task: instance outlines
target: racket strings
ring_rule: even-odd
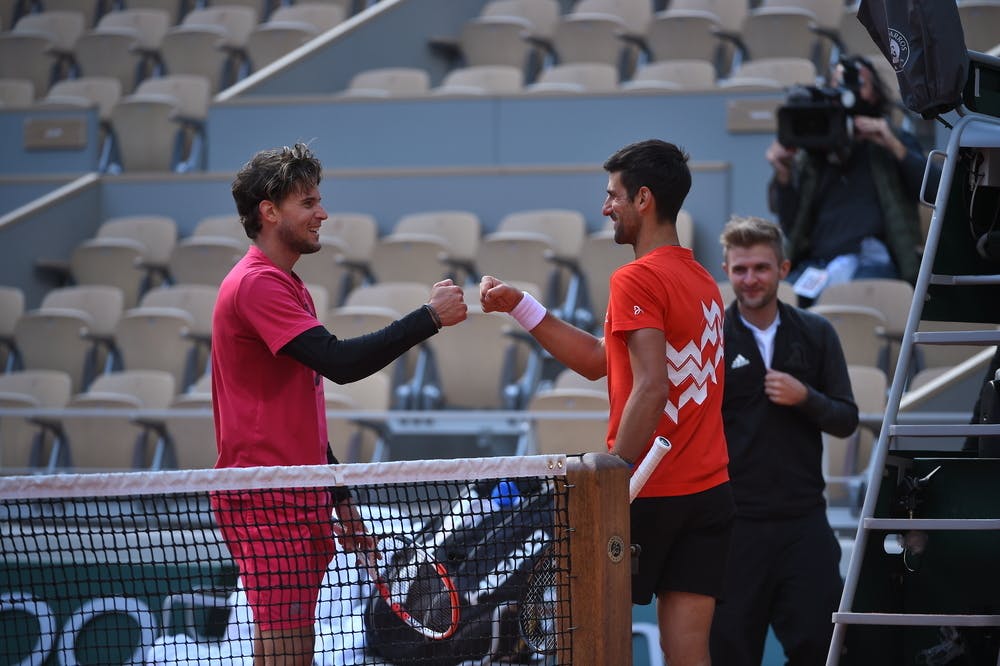
[[[519,607],[518,616],[520,632],[523,640],[534,651],[543,654],[553,653],[557,646],[556,642],[557,632],[556,619],[558,611],[557,580],[554,562],[551,557],[544,557],[533,572],[524,597]]]

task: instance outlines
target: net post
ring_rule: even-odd
[[[631,606],[631,567],[628,489],[629,467],[619,459],[604,453],[588,453],[580,457],[568,458],[565,482],[569,484],[568,515],[571,531],[568,540],[559,540],[569,547],[569,597],[572,601],[569,611],[559,613],[560,621],[564,623],[568,617],[571,627],[559,626],[559,636],[571,636],[574,665],[632,663]]]

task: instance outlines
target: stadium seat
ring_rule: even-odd
[[[793,57],[769,57],[744,62],[739,68],[728,77],[718,81],[717,85],[730,91],[743,90],[782,90],[792,85],[816,85],[818,73],[814,64],[809,58]]]
[[[142,419],[142,423],[155,431],[158,441],[151,467],[173,469],[209,469],[214,467],[217,459],[217,448],[211,394],[203,392],[186,392],[174,397],[165,413],[153,418]]]
[[[86,337],[95,343],[93,355],[94,372],[101,372],[113,368],[116,362],[116,351],[114,345],[114,330],[124,311],[124,295],[121,289],[115,286],[91,284],[87,285],[70,286],[52,289],[45,294],[40,305],[41,310],[60,309],[69,309],[82,310],[90,316],[90,324],[87,331]]]
[[[237,214],[225,214],[221,215],[212,215],[200,218],[191,233],[192,236],[218,236],[229,237],[238,241],[248,248],[251,242],[244,229]]]
[[[195,8],[186,14],[181,24],[171,27],[163,39],[160,50],[166,73],[171,74],[192,74],[204,76],[209,80],[210,90],[214,93],[236,81],[247,58],[245,48],[251,32],[257,24],[257,13],[250,7],[230,5]]]
[[[197,344],[197,356],[194,362],[194,373],[197,377],[206,370],[211,346],[212,316],[218,293],[217,287],[208,285],[192,284],[178,284],[157,287],[144,294],[139,307],[154,307],[177,308],[187,312],[191,317],[191,323],[187,336]]]
[[[855,2],[847,5],[843,9],[837,31],[838,37],[843,54],[848,55],[862,55],[871,56],[876,54],[880,57],[884,58],[870,35],[857,18],[857,13],[859,5]]]
[[[172,217],[160,215],[136,215],[107,218],[99,227],[94,237],[77,246],[71,258],[71,272],[74,279],[80,284],[111,284],[121,288],[125,296],[125,308],[134,307],[143,293],[153,286],[162,283],[166,276],[167,264],[177,241],[177,226]]]
[[[647,0],[578,0],[569,12],[561,17],[554,30],[552,41],[560,63],[598,62],[614,66],[620,73],[620,78],[630,78],[641,50],[645,47],[645,37],[653,15],[651,3]]]
[[[516,94],[521,92],[524,81],[524,75],[520,68],[500,65],[485,65],[456,68],[447,73],[439,86],[432,88],[430,92],[435,95],[495,95]]]
[[[443,210],[406,214],[398,220],[392,232],[382,237],[376,242],[370,262],[372,272],[376,280],[394,282],[411,281],[431,284],[449,276],[459,285],[468,280],[479,281],[474,262],[481,235],[481,225],[478,215],[468,211],[447,211]]]
[[[172,252],[169,263],[169,271],[171,282],[176,285],[185,284],[197,284],[217,287],[232,268],[246,254],[246,244],[228,236],[212,236],[192,235],[180,240]]]
[[[739,52],[739,32],[749,9],[748,3],[728,0],[672,0],[667,9],[658,12],[651,21],[647,33],[647,43],[653,61],[685,59],[703,60],[712,63],[718,76],[726,76],[739,60],[734,58]]]
[[[26,311],[16,322],[14,335],[24,369],[38,369],[59,370],[67,373],[71,378],[74,393],[83,390],[96,373],[92,359],[93,344],[87,336],[92,324],[91,318],[86,312],[75,309],[50,309],[37,309]]]
[[[340,239],[326,234],[325,229],[321,229],[319,242],[321,247],[318,252],[301,255],[295,265],[294,271],[304,282],[319,285],[326,289],[328,296],[338,304],[351,288],[352,280],[351,271],[343,261],[344,249]],[[321,318],[323,313],[318,313]]]
[[[592,380],[583,376],[571,369],[565,368],[556,375],[551,385],[551,389],[582,389],[594,391],[602,391],[607,393],[607,380],[606,376],[596,380]]]
[[[618,69],[613,65],[605,63],[578,62],[558,64],[547,68],[540,73],[537,82],[525,86],[525,92],[532,93],[609,93],[617,90],[619,78]]]
[[[812,312],[821,315],[833,325],[841,344],[848,365],[876,367],[885,354],[885,333],[886,319],[879,310],[866,306],[837,304],[815,304],[808,309]]]
[[[859,509],[865,484],[865,475],[876,434],[871,426],[859,425],[856,431],[846,438],[837,438],[823,433],[823,476],[827,479],[826,496],[831,505],[849,506]],[[880,415],[885,411],[888,385],[886,374],[878,368],[867,366],[848,365],[848,372],[855,401],[860,413]]]
[[[741,29],[741,39],[746,52],[745,57],[750,61],[768,58],[801,58],[809,60],[816,66],[825,66],[826,62],[819,54],[820,41],[815,31],[818,27],[816,14],[810,9],[783,1],[778,3],[765,1],[762,5],[751,10],[744,20]]]
[[[14,33],[47,35],[50,40],[50,53],[56,57],[58,70],[53,80],[73,73],[73,54],[75,46],[85,29],[85,19],[83,14],[77,11],[66,11],[47,10],[23,14],[13,29]]]
[[[149,468],[155,465],[157,456],[155,446],[157,439],[150,429],[135,420],[133,414],[111,412],[93,416],[81,415],[64,415],[57,418],[62,448],[58,464],[79,471]],[[116,410],[166,409],[173,398],[175,386],[173,377],[168,372],[145,370],[128,370],[98,376],[87,391],[74,395],[67,404],[68,409]]]
[[[247,41],[246,49],[253,71],[258,70],[319,35],[333,28],[343,21],[345,17],[344,12],[339,6],[315,2],[299,2],[293,5],[280,6],[272,12],[268,20],[259,24],[251,33]]]
[[[120,82],[123,94],[127,95],[133,92],[138,82],[147,75],[145,68],[147,62],[140,49],[140,37],[136,30],[129,28],[102,28],[98,27],[83,34],[77,42],[73,52],[82,76],[107,76],[117,78]]]
[[[180,150],[181,162],[173,168],[184,171],[203,170],[205,166],[205,129],[211,92],[211,82],[207,77],[196,74],[171,74],[143,80],[136,89],[136,95],[148,95],[152,96],[165,95],[172,97],[176,100],[176,111],[171,120],[180,126],[181,136],[178,140],[182,143]]]
[[[586,221],[579,211],[564,209],[538,209],[513,212],[503,217],[498,223],[495,231],[483,237],[477,254],[476,265],[481,273],[508,279],[515,279],[538,285],[542,292],[536,296],[545,306],[559,309],[563,317],[572,322],[590,326],[585,322],[577,322],[577,315],[583,299],[577,259],[586,234]]]
[[[71,396],[72,380],[67,373],[55,370],[27,370],[0,374],[0,408],[63,408]],[[5,474],[16,473],[23,468],[40,469],[48,466],[52,451],[53,439],[51,431],[47,431],[28,418],[6,417],[0,419],[0,469]]]
[[[44,0],[41,4],[44,11],[66,11],[79,13],[83,18],[83,29],[89,29],[95,26],[105,8],[104,3],[100,0]]]
[[[141,9],[131,8],[124,8],[111,11],[103,15],[97,25],[96,30],[133,30],[138,38],[137,48],[147,61],[148,73],[155,73],[159,49],[165,34],[172,24],[171,16],[166,10],[145,8]]]
[[[380,421],[354,418],[350,414],[334,415],[327,414],[328,437],[334,454],[341,463],[368,462],[379,459],[386,430],[385,424]],[[391,408],[391,379],[388,372],[383,370],[358,381],[340,385],[324,378],[324,393],[328,410],[370,411],[385,411]]]
[[[150,306],[130,309],[124,313],[115,330],[115,342],[122,359],[122,367],[126,370],[158,370],[170,373],[179,392],[183,392],[201,373],[203,369],[198,367],[198,350],[196,342],[190,334],[194,324],[192,316],[185,310],[174,307],[158,307]]]
[[[528,402],[527,411],[532,412],[567,412],[567,418],[547,418],[534,420],[532,424],[532,446],[528,451],[542,455],[559,454],[576,454],[607,451],[606,439],[608,427],[609,398],[606,390],[596,390],[580,388],[554,388],[535,393]],[[572,418],[573,412],[592,412],[604,412],[604,420]]]
[[[116,77],[87,76],[70,79],[65,79],[55,82],[48,91],[47,95],[38,101],[38,106],[53,107],[97,107],[101,135],[98,142],[101,147],[100,170],[106,169],[110,160],[111,142],[111,110],[121,97],[121,83]]]
[[[553,0],[492,0],[484,5],[478,17],[466,22],[462,27],[459,38],[459,47],[467,66],[490,65],[506,65],[521,68],[527,81],[533,81],[551,54],[552,49],[551,38],[560,13],[558,3]]]
[[[0,108],[14,108],[31,106],[35,100],[34,85],[32,81],[28,79],[5,78],[0,80]]]
[[[347,290],[342,293],[330,292],[333,305],[342,304],[348,293],[352,288],[373,280],[369,264],[378,237],[379,229],[376,219],[370,214],[354,212],[339,211],[327,213],[329,217],[323,222],[320,235],[329,236],[338,240],[342,249],[341,264],[349,270]]]
[[[56,38],[51,32],[20,27],[25,19],[22,18],[14,29],[0,34],[0,79],[17,79],[30,81],[36,98],[45,95],[53,81],[59,79],[64,69],[64,62],[55,49]],[[32,25],[33,21],[29,20],[27,25]]]
[[[708,60],[678,59],[652,62],[639,66],[631,79],[621,83],[621,89],[626,90],[709,90],[715,87],[716,79],[716,69]]]
[[[578,259],[578,265],[586,284],[587,308],[592,316],[590,329],[602,334],[606,315],[610,287],[609,282],[613,270],[635,259],[633,248],[628,245],[619,244],[614,241],[613,231],[601,230],[588,235],[582,244]]]
[[[430,88],[430,78],[428,73],[425,69],[410,67],[388,67],[365,70],[360,72],[352,77],[347,88],[339,93],[340,97],[359,98],[382,98],[402,96],[416,96],[426,94]]]
[[[15,341],[15,330],[17,321],[25,311],[25,298],[23,290],[17,287],[7,286],[0,286],[0,372],[9,372],[20,368],[21,363]]]
[[[183,18],[185,12],[192,5],[201,3],[189,3],[185,0],[120,0],[120,6],[125,9],[161,10],[167,12],[171,26],[177,23]]]

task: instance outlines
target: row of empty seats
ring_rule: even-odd
[[[35,97],[43,97],[57,81],[68,78],[100,76],[118,79],[124,94],[134,93],[137,85],[150,76],[169,74],[192,74],[205,77],[212,93],[257,70],[320,34],[337,26],[346,18],[345,10],[336,3],[303,1],[277,7],[266,21],[259,22],[257,12],[249,6],[221,4],[190,10],[180,24],[172,25],[169,13],[162,8],[121,9],[105,13],[91,30],[87,28],[85,15],[81,11],[51,10],[25,14],[8,30],[0,32],[0,77],[31,81]]]

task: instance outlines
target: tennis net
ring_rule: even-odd
[[[0,664],[251,664],[256,624],[268,634],[311,629],[314,664],[418,664],[446,666],[470,663],[573,664],[570,597],[569,499],[573,485],[566,481],[566,457],[555,455],[293,467],[0,477]],[[377,537],[377,552],[345,553],[330,536],[338,514],[331,509],[331,487],[349,487],[368,532]]]

